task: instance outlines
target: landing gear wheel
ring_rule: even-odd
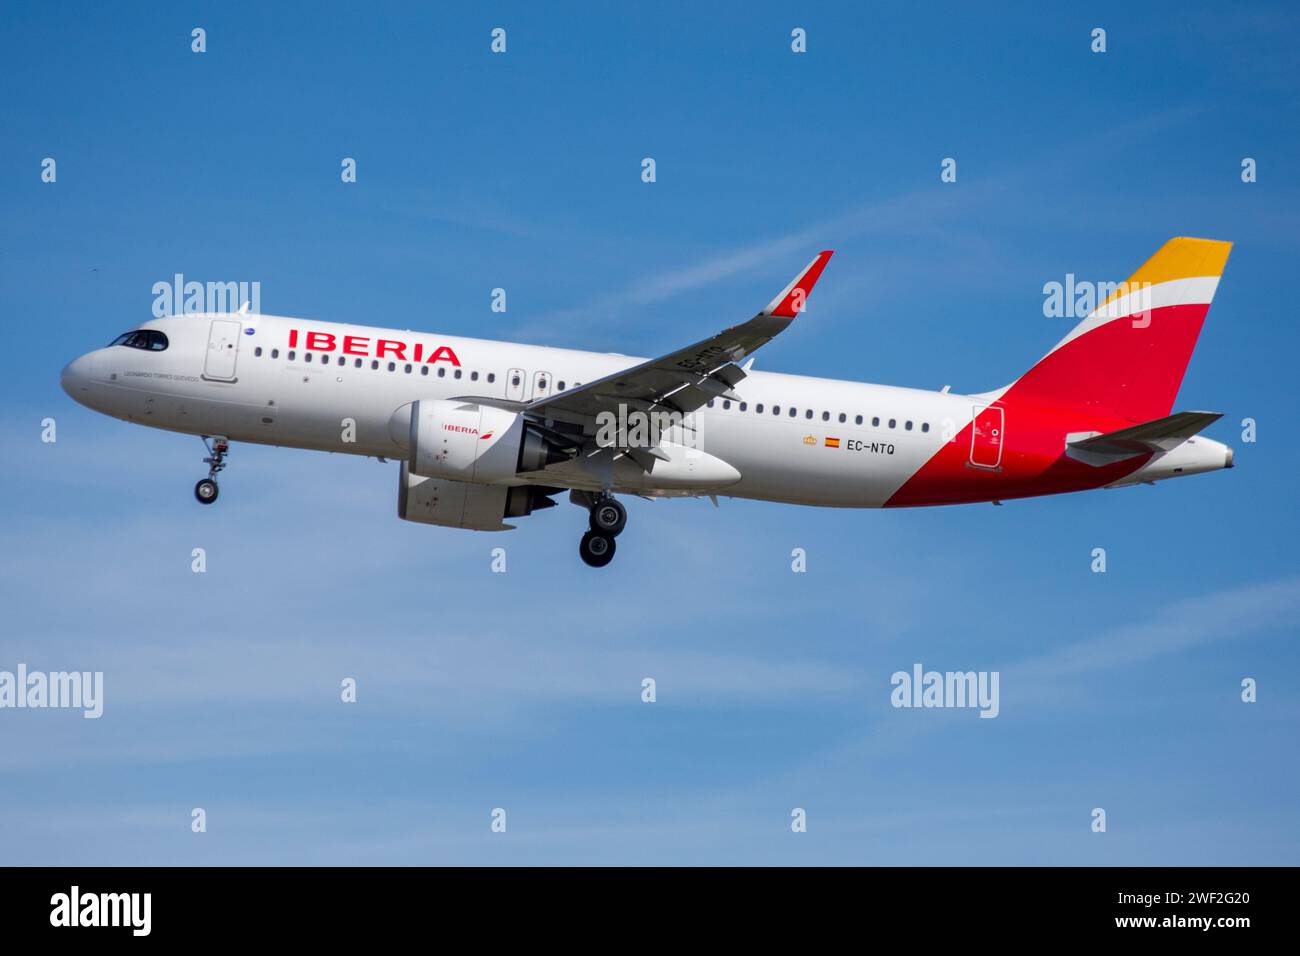
[[[591,567],[603,567],[610,563],[615,554],[616,544],[612,537],[593,531],[588,531],[582,537],[579,550],[583,561]]]
[[[226,467],[225,458],[229,451],[229,443],[226,438],[218,436],[201,436],[209,455],[202,460],[209,465],[208,477],[199,481],[194,488],[195,497],[202,504],[211,504],[216,501],[219,491],[216,479],[217,474]]]
[[[592,531],[612,538],[618,536],[625,528],[627,521],[627,513],[625,507],[613,497],[605,496],[596,500],[590,509],[589,524]]]

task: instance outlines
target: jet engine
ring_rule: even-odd
[[[396,411],[390,422],[390,434],[394,441],[406,450],[410,473],[417,476],[486,484],[512,484],[520,474],[540,471],[549,465],[569,460],[577,454],[578,446],[559,434],[527,420],[519,413],[489,405],[465,401],[419,400]]]

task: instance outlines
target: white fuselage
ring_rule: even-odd
[[[415,400],[476,397],[527,403],[643,362],[636,357],[260,315],[187,316],[153,320],[140,327],[165,332],[169,345],[159,352],[114,345],[76,359],[64,372],[64,387],[81,403],[112,416],[158,428],[241,441],[378,457],[405,458],[403,436],[394,434],[394,414]],[[616,479],[611,491],[723,495],[822,506],[879,507],[971,418],[973,398],[955,394],[754,371],[736,388],[744,403],[718,399],[694,413],[695,447],[731,466],[740,477],[692,489],[661,490],[642,484],[624,485]],[[534,483],[577,488],[598,488],[600,482],[577,462],[553,467],[525,479]]]

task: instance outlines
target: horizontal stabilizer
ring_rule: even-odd
[[[1067,455],[1092,464],[1102,464],[1142,454],[1166,454],[1222,417],[1222,413],[1190,411],[1178,413],[1108,433],[1082,433],[1067,435]]]

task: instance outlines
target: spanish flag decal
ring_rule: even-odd
[[[829,448],[840,448],[840,439],[837,437],[825,437],[825,446]]]

